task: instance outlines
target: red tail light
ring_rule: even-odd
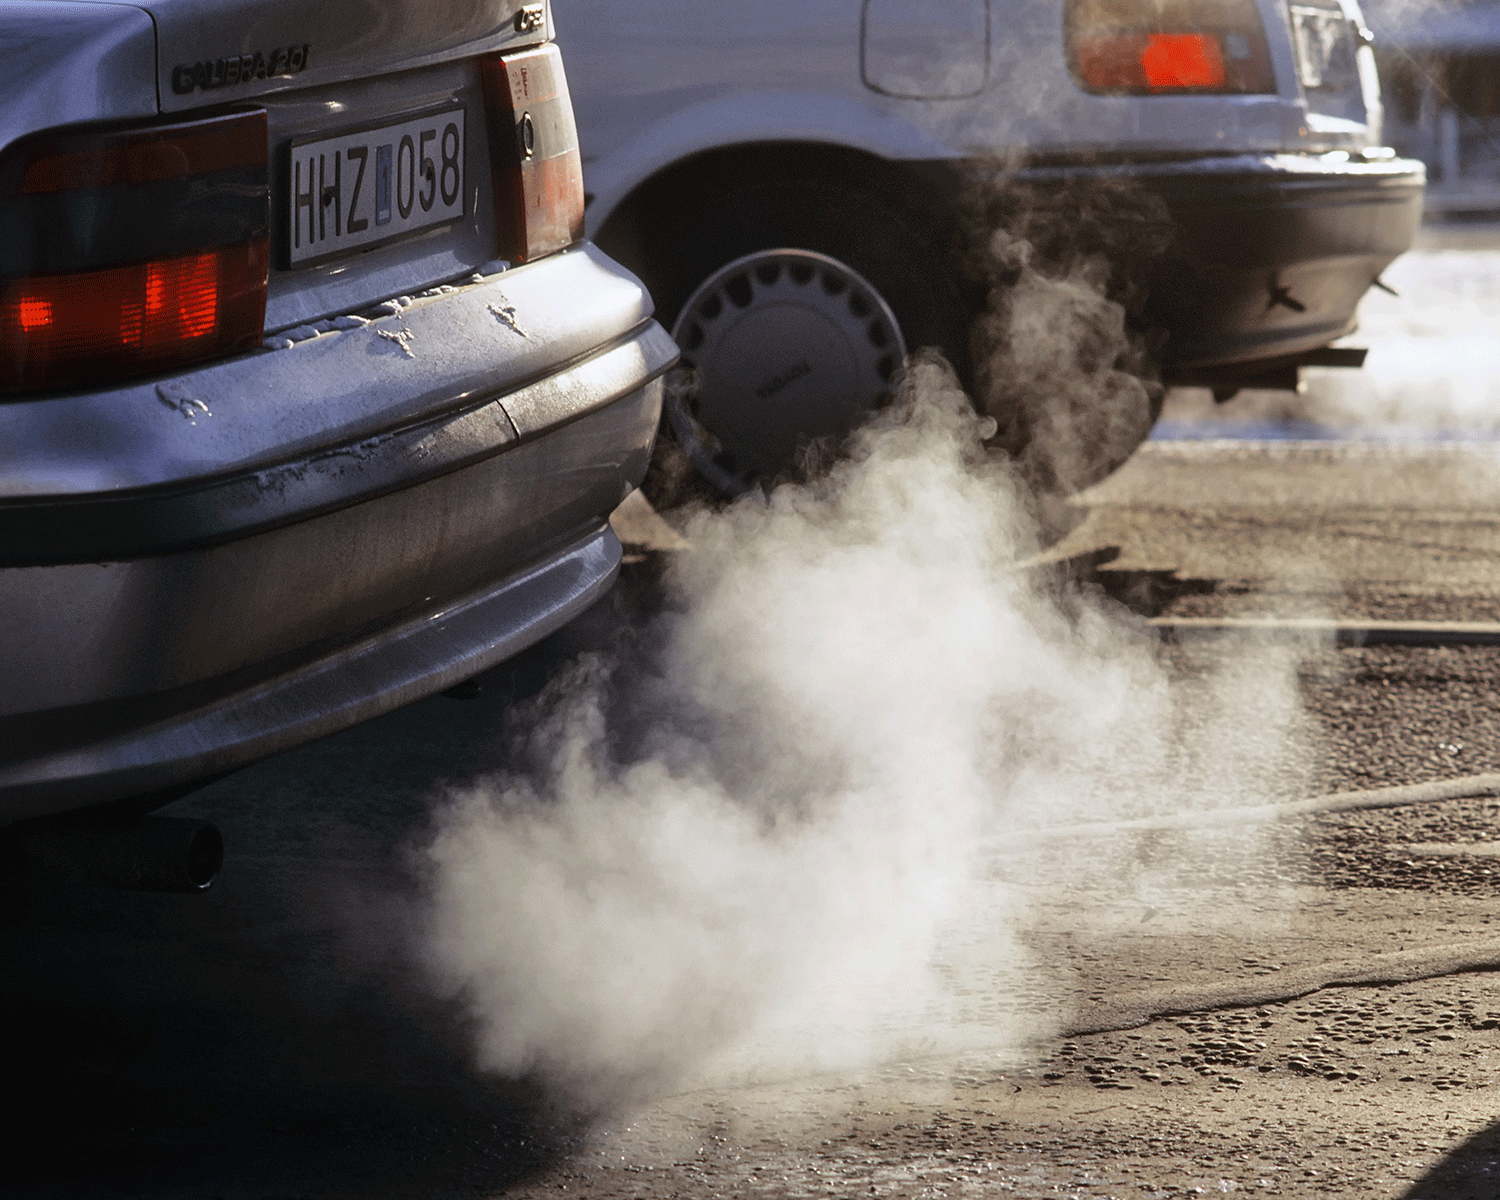
[[[0,211],[11,234],[0,248],[0,391],[29,391],[102,384],[221,357],[259,344],[262,334],[268,275],[268,157],[265,113],[253,112],[173,125],[47,133],[22,139],[0,156]]]
[[[1211,93],[1270,93],[1276,90],[1263,28],[1253,0],[1071,0],[1065,29],[1074,77],[1089,91],[1108,94]]]
[[[574,117],[560,54],[555,45],[484,59],[482,66],[490,139],[500,256],[519,262],[530,261],[572,244],[583,237],[584,201],[581,161]]]

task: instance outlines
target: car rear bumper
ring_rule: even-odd
[[[1018,173],[1038,196],[1059,185],[1095,182],[1119,196],[1142,225],[1121,230],[1125,244],[1105,247],[1105,251],[1139,269],[1148,289],[1135,319],[1167,334],[1159,355],[1168,382],[1214,381],[1263,372],[1267,363],[1293,361],[1354,329],[1358,300],[1391,261],[1411,247],[1421,219],[1425,174],[1422,163],[1397,159],[1363,159],[1340,153],[1319,155],[1280,154],[1220,156],[1168,161],[1031,168]]]
[[[466,467],[348,507],[207,548],[119,561],[0,569],[7,711],[0,721],[0,823],[177,787],[230,770],[385,712],[480,672],[557,629],[600,596],[615,575],[620,552],[606,516],[644,475],[661,408],[659,379],[575,421]]]
[[[186,691],[142,698],[131,704],[100,704],[46,715],[50,730],[26,739],[32,753],[0,764],[0,824],[126,797],[147,796],[213,778],[247,764],[357,724],[454,685],[514,655],[586,610],[609,588],[619,567],[620,546],[607,524],[532,566],[465,595],[434,603],[377,632],[280,669],[268,677],[231,678]]]
[[[151,435],[142,454],[94,457],[78,446],[94,396],[27,402],[0,413],[33,441],[18,482],[49,483],[0,500],[0,823],[188,785],[390,710],[482,671],[556,629],[599,597],[616,572],[620,548],[605,524],[609,513],[644,475],[661,410],[661,377],[677,355],[635,281],[591,251],[533,295],[544,274],[515,272],[408,307],[372,324],[202,371],[167,390],[184,404],[172,410],[154,393],[149,402],[185,433],[176,456]],[[593,322],[572,361],[539,358],[550,319],[569,330],[599,297],[555,290],[556,278],[615,290],[613,307]],[[430,360],[430,370],[403,377],[403,345],[383,332],[406,331],[406,347]],[[141,423],[156,418],[127,388],[111,398]],[[126,440],[130,422],[117,419],[92,432],[96,443]],[[251,368],[269,361],[282,372],[280,389]],[[142,486],[113,486],[126,474],[157,477]],[[496,353],[495,332],[515,341],[517,353]],[[265,429],[284,433],[279,456]]]

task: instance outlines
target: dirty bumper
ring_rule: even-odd
[[[8,821],[51,814],[92,801],[150,795],[221,775],[243,765],[336,732],[456,684],[528,647],[588,608],[609,588],[619,567],[620,545],[607,525],[546,562],[478,592],[416,613],[401,623],[258,683],[142,723],[112,720],[106,711],[59,714],[53,719],[76,734],[76,743],[0,765],[0,786]],[[170,697],[138,706],[148,714]],[[101,725],[115,728],[99,737]]]
[[[9,712],[0,717],[0,822],[186,785],[338,730],[459,682],[537,641],[588,607],[610,585],[621,552],[603,517],[643,473],[660,408],[660,384],[654,382],[569,425],[454,472],[321,515],[196,550],[158,553],[132,560],[0,569],[0,610],[17,635],[4,643]]]
[[[195,431],[183,416],[183,455],[136,456],[128,469],[157,479],[143,486],[108,486],[119,462],[54,459],[48,494],[11,495],[0,507],[0,823],[189,785],[382,713],[486,669],[557,628],[597,599],[618,569],[619,545],[605,523],[610,512],[643,476],[659,418],[662,376],[677,350],[660,326],[625,303],[606,316],[626,328],[600,344],[611,321],[601,320],[585,353],[542,372],[523,360],[499,365],[532,376],[510,386],[491,358],[488,374],[463,363],[461,342],[447,363],[455,378],[417,409],[395,414],[376,388],[362,409],[335,411],[346,438],[291,454],[272,462],[224,419],[231,406],[220,401]],[[377,323],[317,352],[337,351],[357,373],[382,330]],[[464,302],[432,307],[431,319],[453,326],[466,310],[485,316],[494,300],[481,288]],[[398,328],[423,332],[424,313],[403,312]],[[54,422],[68,415],[66,399],[43,415]],[[270,355],[290,364],[305,348]],[[524,296],[525,278],[515,278],[507,290]],[[272,393],[263,402],[273,411],[286,397]]]

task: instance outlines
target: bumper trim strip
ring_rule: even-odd
[[[122,796],[141,795],[215,776],[375,717],[458,684],[516,654],[555,631],[594,604],[614,582],[623,551],[607,523],[567,551],[456,602],[447,603],[248,690],[238,691],[199,708],[77,748],[0,766],[0,788],[8,820],[40,816]]]

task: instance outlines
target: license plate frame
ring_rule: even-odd
[[[285,263],[296,270],[387,244],[461,219],[468,214],[466,191],[468,187],[466,105],[448,104],[425,112],[295,139],[290,147],[283,212],[286,216]]]

